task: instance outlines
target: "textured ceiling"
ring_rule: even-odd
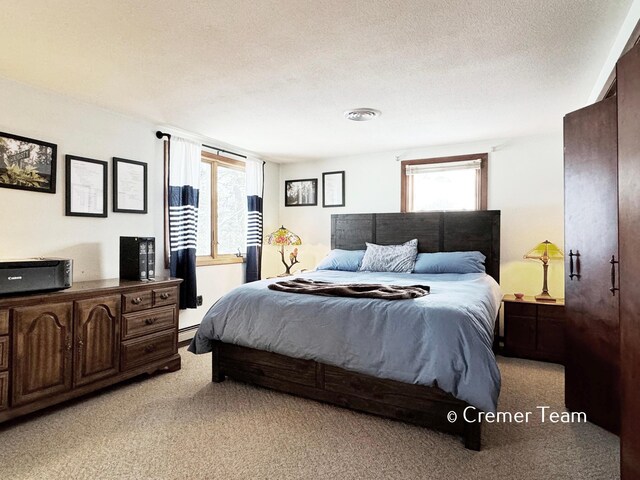
[[[57,91],[100,106],[190,131],[253,151],[266,157],[286,161],[337,156],[527,134],[559,128],[563,114],[585,104],[632,0],[474,0],[468,1],[316,0],[232,1],[118,0],[98,1],[44,0],[2,0],[0,24],[0,76]],[[382,117],[371,122],[348,122],[342,112],[353,107],[370,107],[382,110]]]

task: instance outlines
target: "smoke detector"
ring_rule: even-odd
[[[373,119],[381,115],[381,112],[378,110],[370,108],[359,108],[343,112],[346,119],[354,121],[368,121]]]

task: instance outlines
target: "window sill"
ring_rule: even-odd
[[[217,258],[207,257],[197,257],[196,262],[196,267],[204,266],[223,265],[245,263],[245,257],[228,256],[230,257],[221,257]]]

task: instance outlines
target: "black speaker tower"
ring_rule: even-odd
[[[155,237],[120,237],[120,278],[131,280],[155,280]]]

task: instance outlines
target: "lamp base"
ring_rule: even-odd
[[[556,298],[552,297],[547,292],[543,292],[540,294],[535,296],[536,301],[543,302],[550,302],[552,303],[557,301]]]

